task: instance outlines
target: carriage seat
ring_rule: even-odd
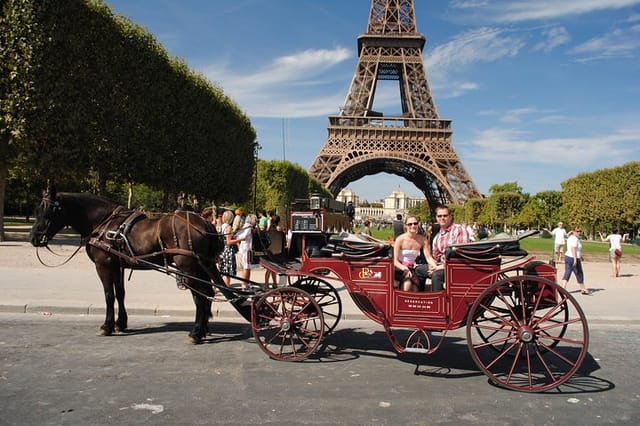
[[[451,245],[446,249],[445,254],[447,260],[456,259],[461,259],[484,262],[489,262],[499,260],[504,256],[513,257],[524,257],[528,255],[527,251],[521,248],[519,244],[519,239],[511,238],[496,239],[460,244]]]
[[[386,243],[363,234],[354,234],[346,232],[341,233],[330,237],[328,243],[321,248],[321,256],[328,257],[340,256],[352,258],[392,257],[392,246]]]

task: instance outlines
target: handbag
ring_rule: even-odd
[[[615,249],[614,251],[614,255],[617,257],[621,257],[622,255],[622,251],[619,249]]]

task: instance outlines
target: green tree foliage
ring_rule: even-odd
[[[20,141],[24,138],[26,117],[29,107],[29,97],[33,90],[33,83],[26,76],[31,72],[33,55],[41,42],[39,35],[39,27],[35,18],[38,6],[37,2],[18,2],[2,0],[0,4],[0,241],[4,239],[5,193],[11,165],[17,158],[20,152]],[[18,203],[29,202],[32,200],[23,200],[23,194],[16,194]]]
[[[519,215],[519,221],[521,224],[528,225],[535,228],[544,227],[552,229],[554,223],[557,223],[560,219],[559,215],[562,204],[561,193],[557,191],[544,191],[536,194],[527,201]]]
[[[503,184],[495,184],[491,186],[489,190],[491,194],[504,193],[510,193],[508,192],[522,194],[522,189],[517,182],[506,182]]]
[[[308,194],[318,194],[325,198],[334,198],[333,196],[324,186],[318,179],[311,175],[309,175],[308,190]]]
[[[478,221],[487,225],[491,228],[501,232],[516,228],[521,225],[519,214],[526,202],[528,197],[526,194],[522,194],[522,188],[515,182],[509,182],[502,185],[493,185],[490,189],[491,194],[485,201],[485,205],[483,211],[478,217]]]
[[[430,223],[433,215],[430,208],[428,201],[424,200],[418,205],[412,207],[408,209],[408,214],[413,215],[419,217],[422,222],[426,223]]]
[[[570,225],[578,225],[586,228],[592,237],[599,231],[605,232],[617,227],[621,231],[633,229],[637,230],[640,220],[640,162],[631,162],[622,166],[608,169],[604,169],[578,175],[561,183],[562,189],[563,213]]]
[[[266,210],[275,210],[282,214],[290,203],[299,198],[307,198],[313,193],[317,193],[324,197],[332,198],[330,193],[325,189],[319,181],[310,175],[300,166],[291,162],[274,160],[275,161],[258,161],[258,171],[257,194],[256,198],[257,206]]]
[[[480,222],[479,219],[486,204],[486,199],[480,198],[470,198],[464,205],[464,217],[465,222],[471,224],[475,222]]]
[[[456,223],[466,223],[465,218],[465,209],[463,205],[449,205],[450,213],[451,213],[453,217],[453,221]]]
[[[10,168],[12,181],[33,186],[54,178],[60,187],[67,189],[81,182],[95,192],[106,193],[109,183],[146,184],[165,193],[165,200],[173,199],[180,190],[202,198],[244,201],[250,197],[254,161],[255,131],[246,115],[221,90],[190,70],[183,61],[170,57],[148,32],[120,16],[114,17],[110,9],[99,0],[7,0],[2,2],[0,49],[2,120],[0,132],[0,206],[4,205],[4,185]]]

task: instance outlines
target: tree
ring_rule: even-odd
[[[512,229],[522,225],[520,214],[521,210],[529,198],[528,194],[523,194],[522,189],[516,182],[508,182],[501,185],[495,184],[490,187],[490,196],[484,200],[484,207],[478,217],[478,221],[487,225],[494,230],[507,231],[507,228]]]
[[[572,225],[578,225],[588,229],[589,235],[593,238],[598,231],[609,230],[613,228],[626,229],[631,228],[635,231],[638,225],[640,216],[640,162],[632,162],[615,168],[598,170],[593,172],[580,174],[561,183],[563,208],[562,213]]]
[[[12,182],[34,188],[55,177],[59,187],[87,189],[107,195],[107,190],[125,184],[132,190],[136,184],[144,184],[164,192],[165,205],[181,191],[203,198],[237,200],[248,200],[253,175],[255,132],[248,118],[223,91],[189,69],[183,61],[171,58],[147,31],[121,17],[114,17],[109,8],[100,1],[68,0],[7,0],[2,3],[0,59],[2,108],[0,138],[0,206],[4,206],[6,172],[11,171]]]
[[[490,187],[489,190],[491,194],[502,193],[509,193],[507,192],[522,194],[522,189],[517,182],[506,182],[503,184],[495,184]]]
[[[258,161],[257,204],[266,210],[276,210],[281,212],[285,211],[289,204],[299,198],[307,198],[313,193],[317,193],[326,198],[332,198],[331,194],[323,187],[321,183],[298,165],[287,161],[282,161],[275,160],[271,161]]]
[[[525,204],[519,216],[520,223],[536,228],[541,227],[553,228],[553,224],[559,220],[559,212],[562,205],[561,197],[561,193],[556,191],[544,191],[533,195]]]
[[[32,91],[32,83],[26,76],[30,72],[32,55],[41,41],[40,32],[35,20],[37,4],[30,2],[24,4],[11,0],[7,0],[0,3],[0,151],[0,241],[4,241],[4,211],[6,187],[9,171],[19,152],[20,142],[24,139],[25,129],[25,116],[29,106],[29,95]]]

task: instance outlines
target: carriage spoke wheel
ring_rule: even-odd
[[[467,339],[471,356],[479,368],[497,385],[517,391],[540,392],[557,387],[570,378],[578,369],[587,353],[588,341],[588,329],[584,313],[573,297],[564,289],[545,278],[524,275],[504,279],[487,288],[476,300],[470,309],[467,324]]]
[[[295,287],[286,287],[272,290],[264,294],[253,306],[252,321],[252,328],[254,336],[260,348],[272,358],[283,361],[298,361],[306,358],[315,351],[321,341],[323,334],[324,320],[322,310],[314,298],[308,293]]]
[[[337,291],[331,284],[324,280],[312,277],[307,277],[297,280],[292,286],[311,294],[322,310],[324,317],[324,333],[327,334],[333,331],[339,322],[342,314],[342,305],[341,300]]]
[[[478,312],[473,320],[475,330],[478,334],[480,339],[486,343],[491,348],[497,352],[502,352],[508,343],[508,340],[497,339],[495,342],[494,338],[502,333],[509,333],[508,327],[510,326],[509,315],[509,310],[505,307],[495,306],[493,311],[487,314],[487,311]],[[565,334],[567,329],[569,316],[569,305],[566,300],[545,320],[551,322],[556,322],[559,326],[540,331],[542,333],[548,335],[550,339],[549,350],[557,345]],[[491,306],[491,301],[484,301],[481,306]],[[545,312],[538,312],[535,314],[539,317]],[[541,350],[546,352],[548,348],[541,348]]]

